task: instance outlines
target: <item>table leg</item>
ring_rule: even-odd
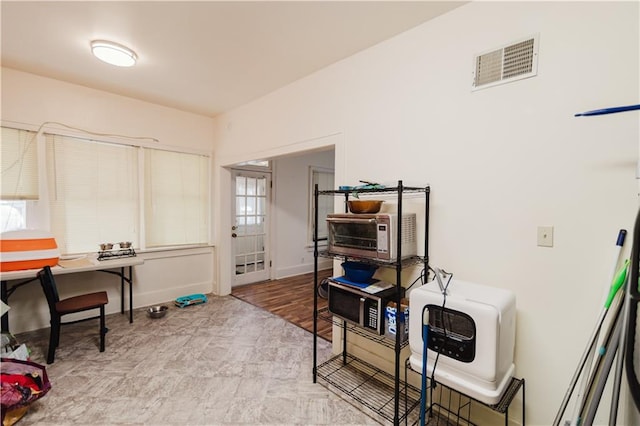
[[[3,280],[2,279],[0,289],[0,299],[6,304],[8,304],[7,281]],[[2,332],[9,332],[9,322],[8,313],[7,313],[1,317],[0,322],[0,327]]]
[[[37,276],[33,278],[27,279],[16,284],[14,284],[10,289],[8,286],[8,280],[1,280],[0,289],[0,299],[6,304],[8,304],[8,298],[16,289],[39,279]],[[8,313],[7,313],[1,317],[0,322],[0,327],[3,332],[9,332],[9,324]]]
[[[121,281],[121,314],[124,315],[125,313],[125,282],[129,283],[129,322],[132,323],[133,321],[133,292],[132,288],[133,282],[133,274],[132,276],[133,267],[128,265],[128,278],[127,276],[125,267],[120,267],[118,272],[109,270],[101,270],[99,271],[119,276]]]
[[[129,266],[129,317],[130,323],[133,323],[133,293],[132,289],[133,283],[132,266]]]
[[[124,314],[124,294],[125,296],[124,287],[124,283],[125,281],[124,276],[125,268],[123,267],[120,268],[121,288],[121,314]]]

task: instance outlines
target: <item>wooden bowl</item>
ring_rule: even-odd
[[[353,213],[359,214],[366,213],[377,213],[380,211],[383,200],[349,200],[348,203],[349,211]]]

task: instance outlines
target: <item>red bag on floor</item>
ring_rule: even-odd
[[[7,358],[2,358],[0,368],[0,382],[1,386],[0,397],[2,412],[2,422],[3,426],[10,426],[19,420],[26,412],[30,404],[42,397],[51,389],[51,385],[48,379],[45,367],[33,362]]]

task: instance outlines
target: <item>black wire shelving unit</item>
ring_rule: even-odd
[[[336,255],[326,251],[318,251],[318,196],[343,196],[347,213],[347,202],[354,193],[354,189],[323,191],[319,191],[316,184],[314,195],[315,211],[314,224],[314,327],[313,380],[315,384],[318,379],[330,389],[340,393],[360,406],[372,411],[376,415],[396,425],[407,421],[409,413],[420,403],[420,390],[400,378],[401,365],[400,356],[401,350],[409,344],[398,332],[393,340],[376,334],[332,316],[326,309],[318,310],[318,257],[357,260],[372,263],[383,267],[395,269],[396,275],[395,283],[397,291],[396,306],[401,306],[402,283],[401,278],[402,270],[413,265],[422,265],[427,272],[429,263],[428,247],[430,187],[405,187],[400,179],[397,187],[364,189],[357,189],[358,195],[383,194],[397,197],[396,215],[402,218],[403,198],[406,194],[415,194],[424,197],[425,208],[424,221],[424,256],[413,256],[403,259],[401,247],[403,227],[399,227],[397,236],[398,246],[396,250],[398,260],[390,263],[349,256]],[[394,373],[389,373],[347,352],[347,339],[350,334],[358,335],[392,350],[394,354]],[[318,366],[317,351],[317,320],[330,321],[343,328],[342,353],[338,354]]]

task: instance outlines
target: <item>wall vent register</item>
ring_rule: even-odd
[[[538,44],[538,36],[536,35],[478,55],[474,59],[474,65],[472,87],[472,91],[510,82],[535,76],[537,72]]]

